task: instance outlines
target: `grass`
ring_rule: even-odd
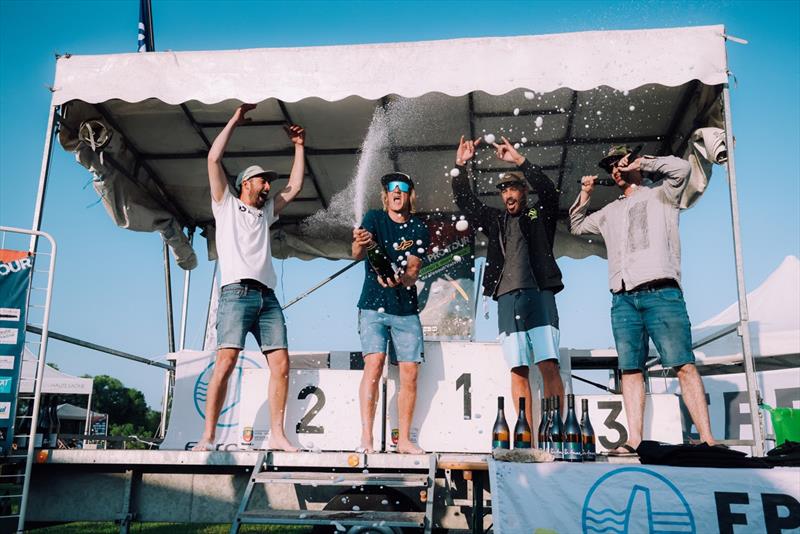
[[[146,523],[134,522],[129,530],[133,533],[154,534],[228,534],[231,524],[196,524],[174,523]],[[112,522],[74,522],[33,530],[32,533],[39,534],[119,534],[119,525]],[[289,534],[307,534],[311,533],[311,527],[275,525],[244,525],[240,528],[240,532],[248,533]]]

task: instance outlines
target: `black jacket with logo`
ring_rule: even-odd
[[[506,211],[487,206],[480,201],[472,191],[465,167],[459,166],[460,173],[452,181],[453,194],[457,205],[474,227],[482,227],[482,231],[489,238],[486,264],[483,282],[483,294],[496,299],[496,292],[505,262],[505,244],[506,236],[504,232],[508,218],[512,222],[519,221],[521,231],[527,240],[530,261],[539,289],[548,289],[556,293],[563,289],[562,276],[553,253],[553,248],[559,205],[559,195],[553,183],[538,167],[526,160],[519,168],[523,173],[533,192],[538,195],[538,201],[535,206],[528,206],[520,217],[511,218]]]

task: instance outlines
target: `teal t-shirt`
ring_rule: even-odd
[[[430,244],[429,232],[425,224],[412,215],[406,223],[395,223],[383,210],[371,210],[365,215],[361,226],[372,234],[375,240],[383,249],[391,261],[400,267],[402,261],[406,260],[406,255],[413,255],[423,260]],[[409,289],[404,287],[384,288],[378,283],[376,273],[365,258],[365,279],[357,308],[379,311],[398,316],[418,314],[417,290],[415,286]]]

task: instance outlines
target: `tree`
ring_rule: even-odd
[[[110,423],[110,435],[122,436],[137,435],[145,439],[155,436],[160,420],[160,413],[150,409],[146,403],[143,393],[137,389],[125,387],[119,379],[106,375],[99,375],[94,378],[93,387],[93,411],[108,414]]]

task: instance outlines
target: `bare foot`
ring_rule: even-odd
[[[207,452],[215,450],[215,446],[212,439],[201,438],[197,443],[191,450],[194,451],[202,451]]]
[[[300,450],[291,444],[285,436],[276,437],[271,437],[268,444],[268,448],[271,450],[279,450],[287,452],[297,452]]]
[[[370,454],[375,453],[374,447],[371,439],[368,440],[362,439],[360,446],[356,450],[357,453],[365,453]]]
[[[410,441],[398,441],[397,448],[397,452],[401,454],[425,454],[425,451],[412,442]]]

